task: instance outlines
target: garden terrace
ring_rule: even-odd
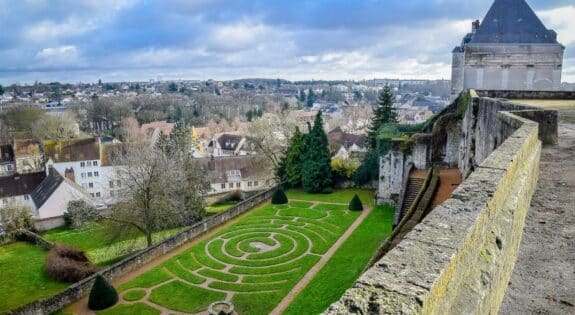
[[[103,314],[138,314],[142,312],[157,314],[161,312],[194,313],[205,311],[211,303],[220,300],[232,301],[237,311],[244,314],[267,314],[271,312],[279,313],[289,306],[288,312],[295,314],[297,309],[316,303],[307,299],[307,295],[293,296],[287,294],[296,287],[317,294],[323,292],[325,287],[333,285],[335,289],[323,304],[316,305],[317,313],[325,308],[355,281],[379,245],[391,230],[392,210],[388,207],[373,208],[373,192],[359,190],[344,190],[333,194],[323,195],[312,195],[299,191],[288,191],[290,202],[284,205],[266,205],[256,208],[237,220],[192,243],[164,261],[152,263],[141,272],[137,271],[124,277],[118,287],[121,299],[120,303]],[[348,211],[348,202],[357,192],[366,208],[363,212]],[[330,272],[344,268],[349,271],[335,278],[323,273],[324,268]],[[80,301],[65,311],[82,312],[85,302]],[[315,268],[321,270],[317,277]],[[354,262],[353,266],[348,265],[350,261]]]

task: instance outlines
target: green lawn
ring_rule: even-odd
[[[48,297],[57,293],[69,285],[52,280],[45,275],[44,270],[44,263],[47,252],[42,248],[24,243],[14,243],[0,247],[0,314],[9,310],[35,300]]]
[[[55,281],[46,276],[44,272],[44,264],[47,251],[39,247],[24,243],[15,243],[0,247],[0,313],[35,300],[51,296],[65,289],[70,284]],[[145,238],[138,235],[128,235],[121,238],[112,238],[100,224],[91,224],[86,229],[74,230],[66,228],[60,228],[45,232],[42,236],[53,242],[68,244],[85,251],[94,263],[101,266],[114,262],[135,250],[145,248]],[[182,229],[175,229],[154,234],[154,241],[156,242],[175,234]]]
[[[317,201],[335,203],[343,203],[348,204],[356,193],[357,193],[361,200],[364,205],[372,205],[374,196],[373,190],[356,189],[348,189],[338,190],[332,193],[328,194],[311,194],[307,193],[300,189],[291,189],[286,192],[288,199],[293,199],[313,201]]]
[[[353,285],[377,249],[391,232],[394,213],[394,208],[386,206],[377,206],[321,270],[295,299],[284,313],[286,315],[295,314],[319,314],[326,310],[328,306],[340,298],[345,291]]]
[[[175,311],[196,312],[206,309],[209,304],[231,293],[233,303],[240,314],[268,314],[334,243],[361,213],[348,211],[346,206],[329,204],[312,205],[318,198],[328,202],[347,203],[357,192],[366,204],[370,204],[374,194],[369,191],[345,190],[332,195],[311,195],[298,191],[289,192],[292,196],[312,202],[291,202],[287,205],[265,205],[253,210],[239,221],[208,238],[202,240],[184,252],[124,284],[118,290],[131,301],[139,288],[153,288],[148,300]],[[348,246],[352,256],[357,256],[350,261],[365,264],[382,240],[380,234],[387,233],[391,226],[391,220],[380,220],[384,211],[379,209],[368,217],[372,223],[361,230],[360,242],[367,240],[373,250],[369,253],[356,254],[360,247],[357,242]],[[352,277],[326,277],[325,281],[336,282],[333,286],[345,288],[352,283],[364,266],[353,268]],[[133,314],[122,305],[114,308],[122,308],[125,314]],[[343,266],[345,272],[337,271],[347,275],[350,266]]]
[[[100,266],[115,262],[119,258],[125,257],[136,250],[144,249],[146,245],[145,237],[138,233],[125,234],[120,237],[116,237],[110,233],[102,224],[92,223],[85,228],[76,230],[63,227],[44,232],[43,237],[52,242],[67,244],[86,252],[91,261]],[[154,233],[153,238],[155,243],[174,235],[183,229],[181,228]]]
[[[237,204],[239,202],[235,201],[228,201],[224,202],[216,203],[206,207],[206,212],[210,215],[219,213],[227,210],[231,208]]]

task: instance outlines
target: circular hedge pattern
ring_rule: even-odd
[[[147,301],[173,310],[192,313],[206,310],[209,304],[217,300],[231,299],[238,309],[248,313],[269,313],[270,307],[278,303],[291,289],[329,249],[358,216],[358,213],[350,212],[347,204],[327,204],[298,201],[293,201],[283,205],[269,205],[254,210],[247,216],[213,236],[200,242],[157,267],[125,284],[122,289],[127,291],[124,295],[124,300],[136,299],[134,288],[149,288],[151,293]],[[267,308],[252,309],[256,295],[265,300]]]

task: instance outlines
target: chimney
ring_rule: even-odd
[[[480,26],[480,21],[478,20],[476,20],[472,22],[472,34],[475,34],[479,28]]]

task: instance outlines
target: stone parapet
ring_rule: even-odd
[[[523,117],[538,117],[536,112],[525,115],[520,110],[535,111],[530,108],[511,106],[506,101],[479,97],[473,92],[466,117],[478,117],[479,111],[488,116],[465,122],[481,147],[481,161],[474,160],[473,171],[446,202],[437,207],[394,248],[363,274],[352,288],[346,291],[339,301],[330,306],[325,314],[497,314],[516,260],[526,213],[537,183],[541,148],[538,123]],[[491,138],[485,138],[484,133],[492,133]],[[483,132],[476,132],[479,125],[483,127]]]

